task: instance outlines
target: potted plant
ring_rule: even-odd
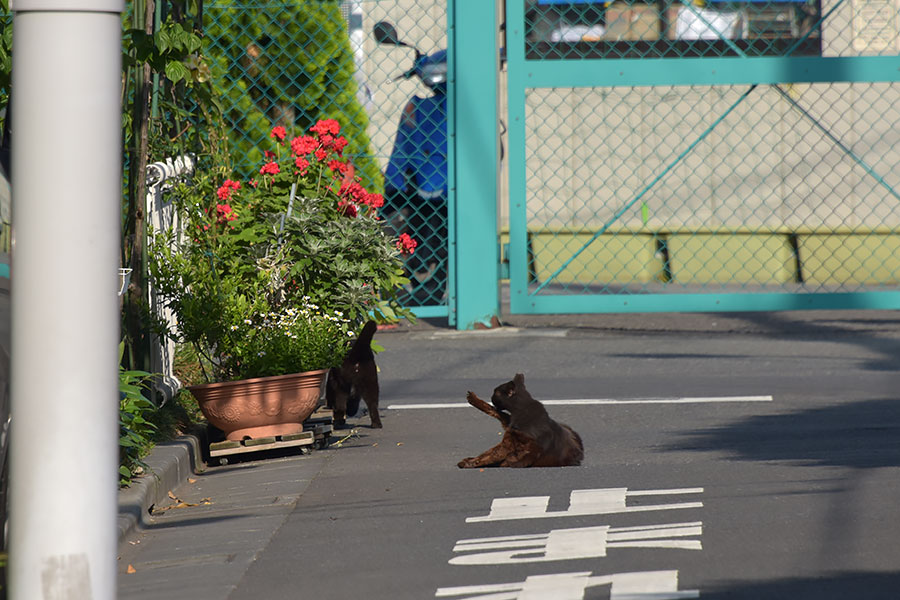
[[[414,251],[415,241],[391,238],[376,211],[384,203],[380,195],[366,191],[342,154],[347,143],[336,120],[322,120],[307,134],[289,140],[285,128],[275,127],[271,133],[273,145],[257,175],[245,182],[227,175],[224,169],[213,169],[171,190],[178,216],[177,225],[151,234],[149,272],[154,292],[175,314],[177,326],[167,334],[195,347],[209,383],[190,387],[207,419],[232,439],[291,433],[302,430],[302,423],[315,409],[327,369],[341,363],[349,340],[365,320],[391,321],[412,315],[397,302],[398,292],[409,281],[404,276],[401,254]],[[232,392],[247,396],[242,400],[230,400]]]

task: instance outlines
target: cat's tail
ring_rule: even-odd
[[[347,357],[354,362],[358,362],[372,356],[371,345],[374,334],[377,328],[375,320],[369,320],[364,326],[354,343]]]

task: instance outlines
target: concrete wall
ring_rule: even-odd
[[[760,228],[764,229],[897,227],[900,223],[900,204],[895,190],[900,184],[900,89],[898,85],[877,83],[869,84],[782,84],[780,90],[760,86],[675,167],[666,171],[679,154],[736,101],[748,86],[561,89],[530,89],[526,95],[528,220],[532,227],[601,227],[661,173],[667,174],[645,194],[647,224],[643,222],[640,201],[616,225],[634,228]],[[879,16],[859,17],[870,6],[861,0],[852,0],[830,16],[823,31],[823,56],[896,54],[900,46],[896,14],[884,24]],[[607,38],[633,39],[617,22],[609,26]],[[856,154],[855,159],[824,133],[823,128]],[[802,106],[818,123],[800,114],[788,98]],[[884,179],[881,183],[860,165],[861,160]],[[837,0],[823,2],[823,13],[831,9]]]
[[[900,225],[900,206],[896,197],[772,87],[759,87],[704,140],[645,194],[650,227],[715,228],[875,227]],[[734,87],[609,88],[605,89],[531,90],[526,96],[528,136],[527,157],[529,222],[537,226],[601,226],[637,195],[737,99],[746,86]],[[786,93],[805,108],[819,123],[879,174],[890,188],[900,187],[900,113],[891,107],[900,106],[900,86],[885,84],[781,85]],[[643,226],[639,202],[617,224],[632,227]]]

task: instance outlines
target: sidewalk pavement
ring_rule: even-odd
[[[333,454],[327,451],[216,467],[207,471],[201,455],[201,441],[190,435],[157,447],[146,460],[151,472],[119,494],[119,597],[136,600],[174,597],[198,600],[224,598],[289,515],[293,506]],[[415,324],[401,324],[390,333],[417,335],[528,335],[530,330],[554,329],[567,336],[660,333],[687,335],[694,333],[814,338],[832,338],[844,334],[900,337],[900,311],[800,311],[779,313],[592,315],[514,315],[505,317],[502,330],[458,332],[447,327],[446,320],[421,319]],[[232,521],[226,536],[221,536],[218,522]],[[203,565],[204,577],[198,582],[197,568]],[[137,549],[145,542],[137,562]]]
[[[228,596],[245,572],[291,512],[295,504],[328,459],[328,451],[264,460],[252,460],[207,470],[201,460],[200,440],[193,436],[184,436],[172,442],[158,446],[146,461],[153,475],[142,477],[119,495],[119,533],[118,598],[157,600],[163,598],[220,599]],[[232,523],[226,529],[218,526],[224,521]]]

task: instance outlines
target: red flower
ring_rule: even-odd
[[[349,166],[346,163],[339,160],[331,160],[328,164],[329,169],[337,176],[343,175],[345,173],[349,170]]]
[[[382,194],[368,194],[366,199],[366,203],[373,208],[380,208],[384,206],[384,200]]]
[[[338,209],[339,213],[352,218],[357,216],[357,209],[356,205],[352,202],[347,200],[341,200],[338,204]]]
[[[402,254],[406,254],[410,255],[414,253],[414,251],[417,246],[417,242],[406,233],[401,233],[399,238],[395,244],[397,248]]]
[[[272,161],[264,165],[260,170],[260,174],[269,174],[274,175],[280,173],[280,168],[277,162]]]
[[[339,194],[341,197],[348,198],[357,203],[366,204],[366,198],[367,194],[366,190],[362,187],[358,181],[345,181],[340,185]]]
[[[313,136],[303,136],[292,139],[291,143],[291,147],[294,154],[300,156],[305,156],[315,151],[318,147],[319,143]]]
[[[323,161],[327,158],[328,154],[327,150],[323,148],[318,148],[314,153],[314,155],[319,162]]]
[[[338,135],[340,131],[340,125],[336,120],[330,119],[323,120],[320,120],[309,130],[322,136],[329,134],[334,135]]]
[[[301,156],[297,156],[295,163],[297,168],[298,168],[301,175],[305,175],[309,166],[310,166],[310,162],[306,159]]]
[[[229,199],[230,195],[232,189],[236,190],[240,189],[241,185],[239,181],[226,180],[223,185],[218,188],[217,193],[218,198],[223,201]]]
[[[271,160],[275,158],[276,157],[275,153],[268,150],[264,150],[264,156],[267,160]]]
[[[349,143],[343,136],[336,138],[333,143],[333,147],[335,151],[339,154],[341,154],[343,150]]]
[[[226,222],[231,221],[237,218],[236,214],[230,205],[226,204],[217,204],[216,208],[217,218],[217,223],[222,224]]]
[[[270,137],[277,139],[279,141],[283,141],[286,136],[286,129],[282,126],[276,126],[271,130]]]

